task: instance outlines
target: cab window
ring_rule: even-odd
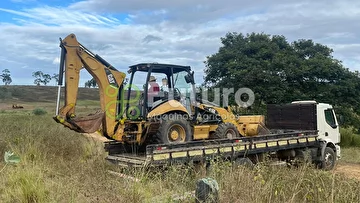
[[[332,109],[326,109],[328,110],[324,110],[326,122],[332,127],[335,128],[336,126],[335,118],[333,113]]]

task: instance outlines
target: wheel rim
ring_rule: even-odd
[[[225,138],[232,139],[230,138],[235,138],[236,137],[236,133],[235,130],[231,129],[228,129],[225,134]]]
[[[169,141],[174,142],[174,141],[183,142],[185,141],[186,134],[185,130],[181,125],[175,124],[176,125],[172,125],[169,129],[168,133],[168,137]]]
[[[333,162],[333,158],[332,154],[328,153],[326,153],[324,159],[325,157],[325,168],[330,168],[332,166]]]

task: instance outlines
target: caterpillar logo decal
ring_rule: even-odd
[[[109,84],[115,87],[119,87],[114,76],[111,72],[110,70],[106,69],[105,70]]]

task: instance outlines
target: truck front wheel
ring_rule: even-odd
[[[322,160],[319,165],[320,168],[325,170],[328,171],[333,169],[335,165],[336,157],[336,155],[333,149],[329,147],[326,147],[323,155]]]

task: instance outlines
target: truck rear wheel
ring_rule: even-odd
[[[188,141],[190,141],[192,137],[191,127],[188,121],[182,118],[181,119],[181,115],[175,115],[173,114],[163,119],[161,122],[160,126],[155,136],[155,142],[161,144],[180,143]]]
[[[239,137],[239,133],[235,125],[231,123],[222,123],[218,125],[218,127],[211,137],[211,138],[216,139],[229,139],[237,137]]]

